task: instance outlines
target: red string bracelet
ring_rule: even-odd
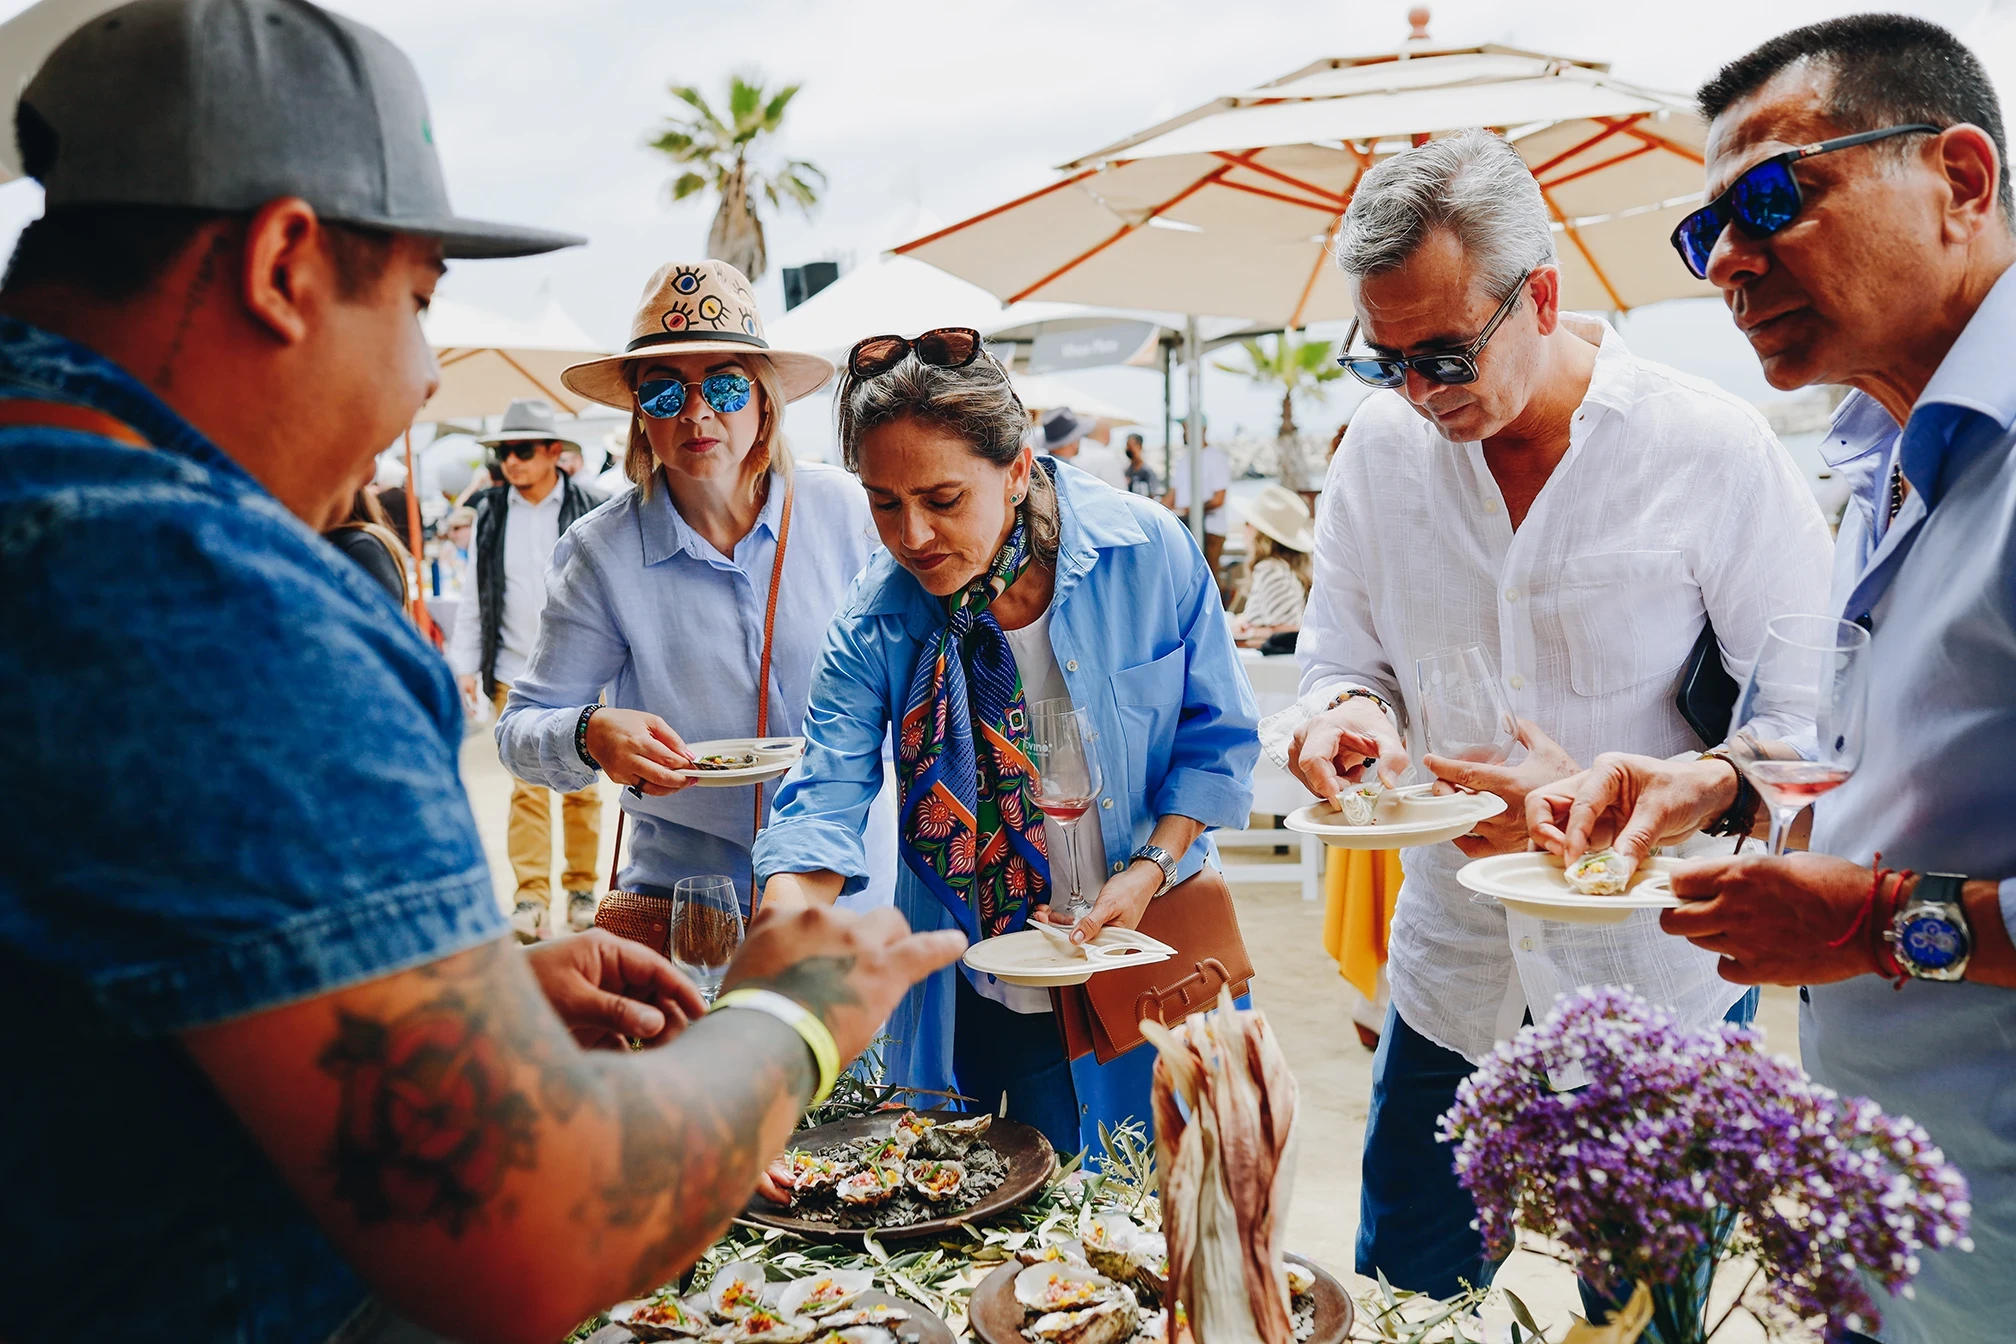
[[[1829,941],[1828,947],[1836,949],[1846,947],[1873,917],[1884,880],[1891,875],[1890,871],[1883,868],[1881,862],[1882,856],[1879,851],[1874,857],[1874,873],[1870,889],[1853,921],[1840,937]],[[1880,953],[1876,959],[1876,967],[1879,974],[1883,973],[1883,963]]]
[[[1912,870],[1906,869],[1893,873],[1894,881],[1879,920],[1872,925],[1872,936],[1878,956],[1879,973],[1892,982],[1893,990],[1901,990],[1910,977],[1896,959],[1894,948],[1881,932],[1892,925],[1896,912],[1902,903],[1906,884],[1916,876]]]

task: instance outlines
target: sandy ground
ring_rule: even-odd
[[[1235,887],[1243,932],[1260,973],[1254,994],[1269,1014],[1299,1083],[1304,1135],[1289,1222],[1289,1245],[1344,1277],[1351,1268],[1358,1220],[1360,1158],[1371,1080],[1371,1053],[1360,1045],[1348,1016],[1349,989],[1322,948],[1322,905],[1301,900],[1296,884],[1242,883]],[[509,783],[485,731],[466,740],[461,761],[502,907],[510,908],[513,884],[503,842]],[[1571,1271],[1543,1255],[1522,1249],[1503,1267],[1496,1282],[1517,1292],[1547,1328],[1565,1322],[1578,1305]],[[1798,1057],[1796,991],[1768,991],[1759,1016],[1772,1049]],[[613,839],[618,788],[605,782],[601,872],[607,874]],[[1764,1337],[1751,1321],[1739,1316],[1717,1338],[1719,1344],[1746,1344]],[[1740,1278],[1725,1271],[1717,1299],[1733,1293]],[[1259,858],[1257,851],[1244,851],[1242,862]]]

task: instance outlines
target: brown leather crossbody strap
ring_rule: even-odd
[[[768,706],[774,629],[794,502],[795,484],[787,477],[785,493],[767,600],[759,670],[756,736],[760,739],[768,735]],[[764,827],[764,784],[755,785],[755,802],[751,844]],[[751,911],[753,917],[760,905],[760,894],[754,890],[752,874]]]
[[[97,435],[133,448],[152,449],[151,442],[125,422],[107,413],[79,404],[33,399],[0,400],[0,428],[25,426],[59,428]]]

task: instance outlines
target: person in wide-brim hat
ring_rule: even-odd
[[[1240,643],[1258,647],[1275,633],[1299,630],[1305,608],[1315,536],[1309,510],[1297,493],[1272,483],[1258,492],[1245,508],[1245,520],[1250,579],[1245,605],[1234,625]]]
[[[549,571],[542,622],[565,636],[543,640],[498,721],[499,754],[513,774],[553,789],[583,789],[601,772],[623,786],[625,825],[617,883],[622,890],[669,896],[682,878],[727,875],[748,907],[752,832],[767,815],[775,787],[687,788],[693,765],[686,743],[800,735],[814,666],[827,630],[876,543],[867,496],[852,474],[820,465],[793,466],[781,431],[785,404],[824,385],[834,367],[819,356],[771,348],[748,281],[730,265],[714,260],[663,266],[649,278],[623,352],[569,367],[561,381],[582,396],[631,413],[617,454],[634,486],[565,534]],[[871,880],[851,904],[887,904],[893,889],[895,825],[893,802],[865,816],[855,827]]]

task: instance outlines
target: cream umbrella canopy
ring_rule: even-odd
[[[1062,166],[1059,181],[897,248],[1013,302],[1036,299],[1247,318],[1288,328],[1350,316],[1349,295],[1329,253],[1344,209],[1366,168],[1412,144],[1470,126],[1489,126],[1512,139],[1533,171],[1555,220],[1567,307],[1622,310],[1663,299],[1712,293],[1684,270],[1666,240],[1674,224],[1699,199],[1704,126],[1683,99],[1621,82],[1601,63],[1495,45],[1437,47],[1418,40],[1399,52],[1324,60],[1247,92],[1229,95]]]
[[[606,347],[587,334],[550,297],[538,317],[528,320],[511,318],[437,296],[422,323],[440,369],[441,386],[414,418],[419,423],[474,419],[502,412],[514,398],[543,397],[562,414],[579,414],[589,403],[561,386],[558,374],[569,365],[608,354]]]

